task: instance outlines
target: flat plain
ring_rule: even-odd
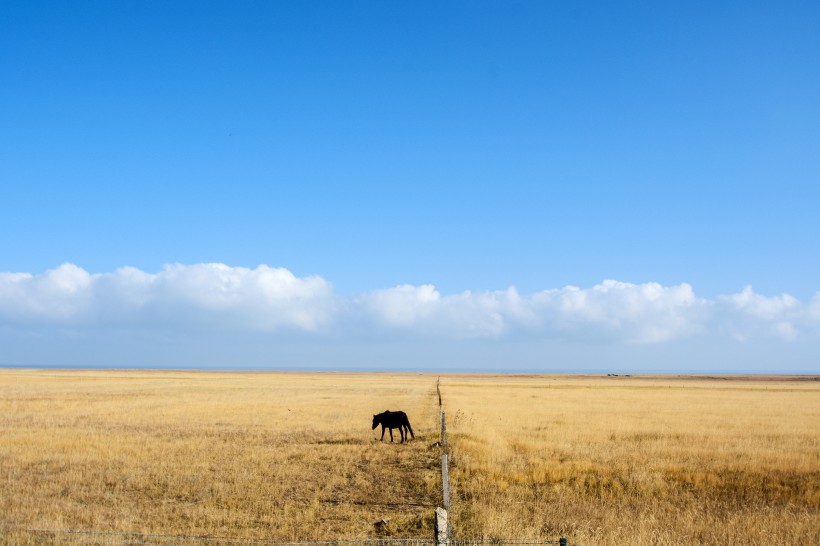
[[[394,374],[0,369],[0,535],[7,543],[25,539],[28,529],[85,529],[281,541],[433,536],[433,509],[441,503],[439,421],[436,374]],[[453,531],[456,537],[567,539],[576,544],[713,544],[820,544],[820,382],[811,377],[618,377],[551,375],[440,375],[450,442]],[[407,411],[417,438],[405,444],[382,442],[370,427],[372,415],[386,409]]]
[[[441,378],[456,465],[451,469],[456,490],[452,510],[457,534],[469,531],[484,536],[565,536],[584,544],[820,544],[820,381],[805,377],[707,377],[462,376]]]
[[[149,371],[2,370],[0,374],[0,531],[21,535],[24,529],[91,529],[177,535],[279,540],[318,540],[334,538],[362,538],[388,534],[429,537],[440,486],[438,454],[427,445],[437,438],[438,408],[434,403],[435,378],[409,375],[185,372]],[[417,439],[404,444],[374,441],[377,431],[371,431],[372,415],[387,409],[404,409],[410,416]]]

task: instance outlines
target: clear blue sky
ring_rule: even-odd
[[[756,314],[797,329],[797,360],[819,353],[820,222],[820,4],[812,2],[14,2],[0,3],[0,272],[28,274],[35,280],[67,262],[92,275],[110,275],[125,265],[155,276],[169,264],[224,264],[231,268],[284,268],[299,280],[317,276],[327,283],[337,314],[398,285],[434,285],[439,297],[515,289],[524,296],[573,285],[587,290],[609,279],[632,285],[688,286],[712,309],[751,285],[759,304],[797,300],[800,318]],[[73,329],[89,336],[107,322],[96,315],[92,326],[27,315],[22,302],[49,301],[35,288],[17,285],[0,290],[0,326],[8,353],[0,364],[26,361],[28,335],[42,335],[57,347],[46,328]],[[330,333],[364,353],[376,342],[329,327]],[[118,307],[95,292],[95,306]],[[503,355],[527,352],[519,342]],[[529,333],[537,341],[555,334]],[[216,322],[235,320],[217,313]]]

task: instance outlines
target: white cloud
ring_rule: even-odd
[[[368,324],[378,328],[390,328],[408,333],[421,334],[437,337],[464,338],[498,337],[510,331],[510,327],[521,323],[530,310],[527,302],[522,300],[514,288],[503,291],[475,293],[468,291],[459,294],[442,297],[431,285],[414,286],[403,285],[388,289],[377,290],[360,296],[357,300]]]
[[[774,335],[788,341],[797,339],[800,335],[801,329],[809,333],[817,327],[819,317],[815,317],[810,306],[803,305],[800,301],[788,294],[772,297],[768,297],[755,293],[751,286],[746,286],[741,292],[719,297],[718,302],[722,308],[723,328],[730,332],[733,337],[742,341],[763,335]]]
[[[612,281],[606,281],[589,289],[570,287],[521,296],[514,287],[503,291],[469,292],[443,297],[429,284],[417,287],[404,285],[390,289],[374,291],[361,297],[360,301],[373,322],[421,333],[460,338],[487,337],[495,338],[509,334],[538,335],[592,339],[598,338],[621,339],[630,342],[656,342],[687,335],[699,330],[701,317],[708,306],[707,302],[697,299],[689,285],[665,287],[655,283],[637,285]]]
[[[391,289],[379,289],[358,298],[365,311],[389,325],[402,327],[413,326],[426,319],[435,312],[441,297],[432,285],[413,286],[409,285],[401,285]]]
[[[41,274],[0,273],[0,325],[37,331],[55,327],[88,332],[106,328],[177,332],[242,331],[255,332],[304,331],[358,339],[383,336],[433,340],[500,339],[524,338],[578,341],[587,344],[657,344],[675,340],[714,336],[738,340],[773,338],[787,341],[820,338],[820,293],[807,305],[786,294],[772,297],[763,296],[746,287],[741,292],[710,300],[697,297],[691,285],[664,286],[657,283],[633,284],[609,280],[588,288],[570,286],[523,295],[513,287],[503,290],[442,295],[433,285],[401,285],[345,298],[334,293],[331,283],[318,276],[298,277],[286,269],[261,265],[252,269],[214,263],[188,265],[172,264],[153,274],[129,266],[110,273],[92,274],[73,264],[65,264]]]
[[[95,278],[82,269],[72,264],[64,264],[55,269],[49,270],[43,274],[36,276],[26,273],[0,273],[0,316],[10,321],[36,321],[41,320],[46,322],[70,320],[83,315],[90,303],[89,288]]]
[[[475,293],[468,291],[444,298],[441,313],[441,319],[438,328],[446,333],[448,325],[458,325],[453,334],[460,338],[489,337],[495,338],[515,333],[519,330],[523,332],[534,325],[536,321],[530,300],[520,296],[516,289],[512,287],[504,291],[481,292]]]
[[[657,283],[633,284],[608,280],[589,289],[583,289],[571,286],[558,290],[548,290],[535,295],[534,300],[543,313],[553,320],[547,327],[563,332],[586,336],[603,336],[620,338],[626,341],[639,343],[664,341],[685,336],[702,330],[704,321],[709,310],[709,302],[696,297],[691,286],[687,284],[665,287]]]
[[[790,295],[786,294],[776,297],[767,297],[757,294],[753,291],[752,287],[747,285],[740,293],[721,297],[722,299],[738,310],[750,316],[766,320],[771,320],[783,317],[800,305],[799,301]]]
[[[227,266],[223,264],[168,265],[158,274],[149,274],[129,266],[106,274],[91,274],[73,264],[64,264],[41,275],[10,273],[0,274],[0,318],[8,324],[54,324],[67,327],[84,327],[92,325],[144,325],[155,323],[165,326],[169,324],[184,328],[189,325],[270,330],[282,327],[292,327],[305,330],[316,330],[331,320],[334,309],[334,298],[330,284],[320,277],[296,278],[289,270],[262,265],[254,269]]]
[[[289,326],[311,331],[319,328],[332,319],[334,308],[332,288],[328,282],[319,277],[298,278],[286,269],[261,265],[254,269],[227,266],[223,264],[199,264],[189,266],[177,264],[165,267],[155,280],[155,293],[161,297],[156,304],[168,314],[178,309],[186,309],[201,313],[208,319],[227,320],[229,325],[247,326],[256,329],[266,330]]]

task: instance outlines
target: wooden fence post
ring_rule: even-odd
[[[443,497],[443,505],[445,510],[449,510],[450,506],[450,499],[449,476],[448,460],[448,456],[446,453],[442,455],[442,475]]]
[[[448,514],[446,510],[441,508],[436,508],[435,513],[435,524],[436,542],[437,546],[443,546],[448,544],[449,540]]]
[[[441,445],[445,448],[442,457],[442,496],[443,508],[436,508],[435,514],[436,518],[435,524],[436,530],[436,542],[437,546],[444,546],[449,544],[450,534],[450,530],[448,518],[448,512],[450,505],[449,470],[446,425],[446,416],[443,407],[440,386],[440,378],[438,378],[436,387],[439,401],[441,426]]]
[[[442,409],[440,413],[441,423],[441,443],[446,449],[447,445],[446,422],[444,409]]]

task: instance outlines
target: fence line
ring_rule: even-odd
[[[454,539],[449,541],[449,546],[524,546],[547,545],[552,545],[567,546],[567,539],[549,540],[542,540],[526,538],[507,538],[487,537],[489,538],[469,539]]]
[[[492,537],[473,539],[453,539],[451,524],[448,513],[450,507],[449,452],[446,427],[446,417],[443,405],[439,377],[436,384],[440,413],[442,460],[442,498],[443,508],[436,508],[436,527],[435,538],[427,539],[380,538],[366,539],[321,541],[281,542],[258,540],[249,540],[214,537],[201,537],[132,533],[127,532],[58,530],[30,530],[17,532],[24,544],[80,546],[212,546],[472,546],[528,546],[551,545],[567,546],[567,539],[551,540],[542,540],[526,538],[500,538]],[[0,531],[0,539],[7,539]]]
[[[442,483],[442,502],[444,510],[449,511],[450,507],[450,494],[448,446],[446,427],[446,415],[443,407],[440,384],[440,377],[437,379],[436,388],[438,395],[440,413],[441,443],[443,450],[441,461]],[[446,534],[449,536],[449,532]]]
[[[18,533],[24,544],[80,546],[237,546],[435,546],[436,541],[432,539],[380,538],[345,540],[285,542],[245,539],[233,539],[221,537],[207,537],[149,534],[125,532],[85,530],[47,530],[39,529]],[[7,543],[18,543],[16,540]],[[0,539],[4,538],[0,533]]]
[[[14,537],[5,537],[0,533],[0,538],[4,543],[71,546],[435,546],[438,542],[434,539],[416,539],[384,538],[318,541],[275,542],[275,541],[233,539],[221,537],[206,537],[148,534],[125,532],[81,530],[55,530],[37,529],[19,533]],[[524,538],[500,538],[494,537],[470,539],[455,539],[446,537],[447,546],[512,546],[567,545],[566,539],[552,540],[543,540]],[[1,539],[13,538],[8,542]]]
[[[449,469],[448,454],[444,453],[442,456],[442,470],[443,498],[442,500],[444,509],[449,511],[450,507],[450,498],[449,475]]]
[[[447,446],[447,442],[446,425],[445,413],[443,409],[440,409],[440,416],[441,438],[441,443],[446,451]]]
[[[546,541],[530,539],[506,539],[492,538],[470,539],[454,539],[452,533],[452,522],[448,515],[451,500],[449,474],[449,449],[446,427],[446,417],[442,400],[440,381],[438,376],[436,386],[440,411],[441,445],[443,449],[442,458],[442,499],[443,509],[436,509],[436,546],[482,546],[515,545],[556,544],[562,546],[567,546],[567,539],[563,537],[554,541]],[[443,525],[445,529],[439,529],[439,525]]]

